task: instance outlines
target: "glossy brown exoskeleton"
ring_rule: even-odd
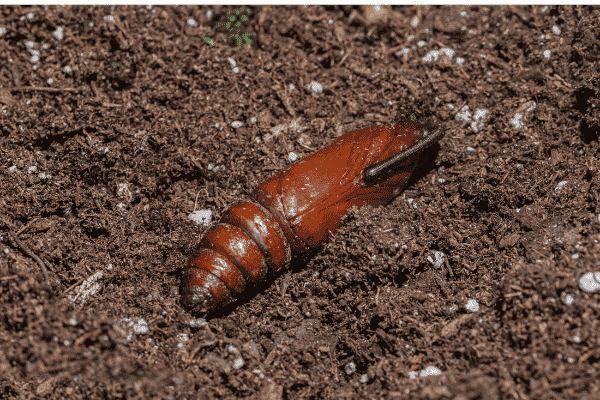
[[[265,277],[269,271],[275,272],[287,267],[293,254],[306,255],[314,253],[336,234],[343,218],[353,206],[386,204],[400,193],[416,166],[419,157],[424,149],[439,141],[444,136],[440,129],[430,132],[422,125],[410,121],[386,126],[364,128],[343,135],[321,150],[282,170],[258,186],[251,200],[234,204],[225,211],[219,223],[208,231],[201,240],[198,252],[192,257],[189,266],[184,273],[180,289],[183,304],[196,313],[205,313],[228,304],[246,289]]]

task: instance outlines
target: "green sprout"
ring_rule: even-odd
[[[113,69],[117,69],[118,67],[117,63],[114,62],[112,63]],[[124,66],[120,66],[122,67],[120,68],[124,70],[125,68]],[[121,71],[121,75],[123,75],[124,71]]]
[[[413,113],[411,113],[408,117],[408,118],[411,122],[415,122],[419,120],[419,118]],[[406,117],[403,115],[399,115],[391,121],[393,123],[396,121],[402,120]],[[426,117],[423,122],[425,122],[429,120],[430,118],[431,117]]]
[[[203,37],[203,38],[205,41],[206,42],[211,46],[215,46],[215,44],[213,40],[213,39],[207,37]]]
[[[236,17],[234,16],[232,16],[228,19],[231,21],[224,24],[228,30],[229,28],[230,30],[231,25],[236,19]],[[240,18],[243,22],[248,21],[248,17],[246,15],[242,15]],[[235,26],[239,28],[241,26],[241,22],[239,20],[236,24],[235,22]],[[235,12],[237,16],[238,15],[240,14],[240,10],[236,10]],[[229,14],[231,13],[231,9],[228,13]],[[246,10],[249,12],[249,9]]]
[[[344,16],[344,12],[340,10],[339,15],[340,18]],[[354,10],[352,10],[349,15],[349,18],[351,18],[354,13]],[[349,8],[352,6],[349,5],[344,7]],[[335,6],[335,8],[338,8],[338,6]]]
[[[239,19],[236,23],[236,16],[231,15],[231,10],[226,14],[230,15],[229,22],[219,24],[223,25],[230,31],[235,28],[239,28],[241,26],[242,22],[245,22],[249,20],[247,16],[242,14]],[[235,31],[237,32],[230,35],[229,38],[233,37],[236,39],[236,43],[238,47],[242,45],[242,38],[247,44],[251,44],[253,42],[247,36],[256,34],[247,32],[241,35],[239,33],[239,29]],[[235,15],[239,16],[241,12],[240,10],[236,10]],[[246,9],[246,13],[250,13],[250,9]]]

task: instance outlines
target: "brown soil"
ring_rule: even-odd
[[[0,398],[32,398],[481,399],[600,399],[600,292],[583,292],[578,281],[586,273],[600,271],[599,175],[600,91],[600,9],[593,7],[400,7],[384,8],[301,6],[279,7],[117,7],[0,7]],[[388,206],[353,212],[333,241],[311,261],[271,280],[222,312],[204,319],[189,315],[179,302],[179,278],[206,228],[187,220],[192,210],[213,210],[213,225],[226,207],[287,165],[290,151],[303,158],[347,131],[391,122],[397,115],[427,113],[447,132],[432,167],[422,167],[402,194]],[[234,15],[241,24],[239,33],[224,26]],[[308,85],[318,81],[324,90],[313,95]],[[465,308],[476,300],[479,310]],[[276,136],[271,128],[285,126]]]

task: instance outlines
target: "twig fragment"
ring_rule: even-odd
[[[31,224],[39,219],[37,216],[30,221],[22,228],[15,234],[19,235],[25,231],[27,229],[28,229]]]
[[[287,94],[287,89],[285,85],[286,84],[280,83],[281,86],[279,87],[274,87],[272,88],[275,92],[277,96],[284,106],[284,107],[288,113],[293,117],[291,118],[296,118],[296,114],[293,108],[290,103],[290,99],[288,95]],[[280,89],[280,88],[282,85],[283,87],[283,94]]]
[[[9,90],[14,92],[19,91],[34,91],[57,92],[61,92],[65,91],[70,92],[78,92],[82,91],[82,89],[74,88],[59,88],[47,87],[25,86],[19,86],[15,87],[9,88]]]
[[[48,270],[46,266],[42,260],[35,254],[22,242],[19,239],[12,229],[7,230],[13,239],[22,250],[36,261],[42,270],[48,286],[51,286],[50,280],[48,274]]]

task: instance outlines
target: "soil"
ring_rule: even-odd
[[[302,5],[281,7],[197,6],[42,6],[0,8],[0,398],[333,399],[600,399],[600,289],[600,244],[599,166],[600,100],[600,8],[549,6],[362,7]],[[217,222],[223,210],[281,169],[323,147],[346,132],[368,126],[390,124],[398,115],[430,119],[447,132],[433,161],[420,167],[402,193],[387,206],[353,210],[333,240],[316,256],[250,290],[245,297],[211,316],[192,315],[180,304],[179,281],[203,234]],[[213,211],[209,226],[194,223],[187,216],[198,210]]]

